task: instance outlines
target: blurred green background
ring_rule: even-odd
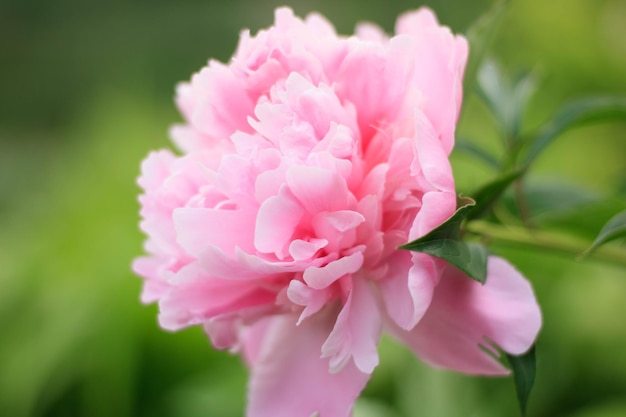
[[[180,120],[172,100],[175,83],[186,80],[212,57],[227,61],[244,26],[255,31],[272,23],[273,9],[284,1],[164,1],[3,0],[0,4],[0,416],[90,416],[220,417],[241,416],[245,399],[246,372],[238,358],[212,349],[199,328],[168,335],[157,327],[156,307],[139,304],[140,280],[129,271],[132,258],[142,253],[135,180],[140,162],[149,150],[168,146],[168,126]],[[533,283],[544,312],[544,328],[538,342],[539,370],[528,416],[626,417],[626,274],[624,269],[592,261],[576,262],[569,257],[493,245],[493,251],[508,257]],[[542,81],[526,115],[524,129],[535,130],[565,101],[593,94],[626,94],[626,3],[622,0],[516,0],[508,10],[490,52],[509,70],[534,69]],[[626,207],[626,123],[612,122],[567,132],[539,159],[530,174],[528,189],[538,199],[533,221],[540,227],[591,239],[611,215]],[[517,416],[512,379],[477,378],[428,369],[401,347],[386,339],[381,346],[381,364],[357,406],[356,417],[394,417]],[[350,34],[357,21],[375,21],[391,32],[397,14],[422,4],[413,1],[335,0],[295,0],[289,3],[300,16],[316,10],[328,17],[342,34]],[[467,91],[460,133],[496,152],[501,152],[493,120],[473,93]],[[462,32],[489,7],[491,0],[434,0],[426,3],[456,32]],[[453,161],[459,189],[467,193],[494,174],[465,155],[454,153]]]

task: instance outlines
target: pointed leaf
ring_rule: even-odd
[[[464,139],[458,139],[455,143],[454,150],[462,152],[468,155],[473,156],[477,159],[483,162],[487,165],[496,170],[500,170],[500,162],[492,155],[474,143],[468,140]]]
[[[485,185],[473,194],[476,203],[472,210],[467,214],[466,218],[468,221],[483,217],[491,208],[496,201],[501,197],[508,187],[510,185],[523,174],[524,170],[516,170],[502,176]]]
[[[511,100],[511,106],[512,106],[508,128],[509,135],[513,138],[518,138],[521,128],[522,118],[529,101],[536,91],[537,87],[537,78],[535,72],[531,71],[525,71],[520,74],[513,83],[513,88]]]
[[[498,64],[493,59],[485,59],[478,71],[477,78],[476,92],[491,112],[502,129],[506,131],[508,108],[512,94],[512,88],[510,80],[506,77]]]
[[[535,75],[529,71],[523,72],[513,79],[506,74],[494,60],[485,60],[478,73],[477,93],[493,114],[502,132],[505,145],[510,148],[518,140],[522,117],[529,101],[536,89]]]
[[[466,67],[464,81],[464,91],[470,91],[475,84],[478,71],[482,64],[498,26],[504,15],[505,11],[511,0],[502,0],[495,3],[487,12],[474,22],[467,32],[467,36],[470,46],[470,56]]]
[[[565,105],[538,135],[533,144],[524,161],[525,166],[529,164],[556,138],[566,131],[573,127],[600,121],[609,120],[626,120],[626,97],[596,97],[579,100]]]
[[[402,249],[425,253],[445,260],[463,272],[469,277],[481,283],[485,283],[487,274],[487,260],[488,254],[486,248],[481,244],[472,242],[470,243],[457,240],[447,239],[438,239],[405,245]]]
[[[533,345],[527,352],[521,355],[517,356],[506,354],[507,359],[512,369],[515,386],[521,413],[523,417],[526,412],[526,407],[533,386],[535,381],[536,367],[535,345]]]
[[[621,237],[626,237],[626,210],[624,210],[612,217],[603,227],[591,246],[583,255],[587,255],[600,246],[608,242]]]
[[[457,203],[458,208],[454,214],[441,225],[422,237],[399,247],[402,249],[425,253],[445,260],[465,273],[471,278],[481,283],[485,283],[487,272],[487,249],[480,244],[460,241],[460,229],[462,223],[475,204],[474,200],[463,196]]]

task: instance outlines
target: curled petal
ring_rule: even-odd
[[[396,330],[394,334],[411,348],[421,358],[432,365],[451,369],[466,373],[492,375],[504,374],[508,372],[492,355],[496,354],[492,342],[510,354],[521,354],[532,346],[541,326],[541,314],[532,289],[528,281],[514,268],[503,259],[490,256],[488,263],[488,277],[484,286],[469,278],[455,268],[448,267],[437,288],[429,309],[414,329],[407,331]]]
[[[177,330],[192,325],[204,323],[215,317],[247,309],[264,306],[273,308],[276,297],[275,292],[249,281],[225,280],[212,277],[197,263],[192,263],[179,271],[172,281],[172,288],[159,301],[159,322],[162,327],[169,330]]]
[[[264,253],[275,253],[279,259],[284,259],[293,236],[301,219],[304,214],[304,210],[298,202],[292,197],[290,193],[283,189],[277,196],[271,197],[264,201],[259,209],[256,222],[254,242],[257,250]]]
[[[430,305],[436,282],[436,273],[431,257],[425,254],[402,251],[397,251],[389,261],[389,269],[384,279],[379,280],[378,284],[388,315],[397,327],[407,330],[413,328],[424,315]]]
[[[367,282],[358,278],[353,280],[353,286],[347,300],[338,316],[334,327],[328,338],[322,347],[322,357],[330,357],[330,372],[337,373],[352,359],[359,370],[367,374],[372,373],[379,361],[377,347],[382,329],[382,321],[376,300]]]
[[[433,12],[425,7],[417,11],[404,14],[398,20],[396,26],[396,33],[407,35],[415,39],[413,53],[424,58],[415,67],[412,83],[417,86],[424,98],[424,111],[427,117],[431,120],[446,153],[449,154],[454,144],[454,133],[460,109],[462,98],[462,79],[468,55],[468,45],[466,39],[460,36],[454,36],[448,28],[440,26]]]
[[[313,266],[305,270],[303,276],[305,282],[311,287],[317,289],[321,289],[327,287],[340,278],[345,275],[353,273],[359,270],[363,263],[364,258],[362,252],[355,252],[354,254],[345,256],[322,267],[317,267]]]
[[[315,413],[320,416],[349,417],[354,402],[364,387],[370,375],[361,371],[351,361],[337,373],[328,373],[328,360],[320,358],[320,349],[332,328],[334,310],[326,309],[296,326],[296,318],[291,315],[273,317],[251,373],[247,413],[247,417],[309,417]]]
[[[288,298],[295,304],[305,307],[299,317],[297,324],[298,326],[305,319],[321,310],[332,297],[332,292],[329,288],[319,289],[315,289],[308,286],[302,282],[294,279],[290,283],[287,292]]]

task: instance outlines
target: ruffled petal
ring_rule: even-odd
[[[197,263],[192,263],[179,271],[171,281],[172,287],[159,301],[159,322],[162,327],[169,330],[177,330],[191,325],[204,323],[215,317],[244,310],[263,306],[274,307],[276,296],[275,292],[250,281],[216,279],[210,275]]]
[[[424,111],[433,124],[446,153],[449,154],[454,144],[454,134],[462,99],[462,79],[468,55],[468,44],[464,37],[453,35],[449,28],[440,26],[433,12],[425,7],[416,11],[407,13],[399,18],[396,25],[396,33],[411,36],[415,41],[412,53],[420,57],[420,65],[416,65],[412,82],[420,91],[424,98]]]
[[[469,278],[453,267],[448,267],[435,291],[435,295],[427,312],[414,329],[408,332],[395,329],[394,335],[410,347],[422,359],[432,365],[472,374],[496,375],[509,373],[492,355],[497,355],[492,342],[510,354],[521,354],[530,348],[534,342],[541,326],[541,314],[530,283],[513,267],[503,259],[490,256],[488,264],[488,277],[484,286]]]
[[[364,258],[362,252],[357,252],[351,255],[345,256],[322,267],[315,267],[313,266],[305,270],[303,276],[304,281],[312,288],[317,289],[326,288],[344,275],[353,273],[359,270],[363,263]]]
[[[338,373],[329,373],[328,360],[320,358],[320,348],[332,329],[334,310],[328,309],[313,316],[296,326],[296,317],[289,315],[275,317],[264,339],[264,343],[253,367],[249,388],[247,417],[309,417],[315,413],[323,417],[349,417],[354,402],[366,384],[370,375],[362,372],[351,361]]]
[[[432,260],[428,255],[399,250],[389,261],[389,269],[384,279],[380,280],[378,284],[389,318],[399,327],[406,330],[413,328],[426,312],[431,302],[436,283],[435,270]]]
[[[242,210],[225,210],[205,208],[179,208],[174,210],[173,217],[176,230],[178,243],[191,255],[197,257],[205,249],[210,246],[218,247],[227,253],[232,253],[237,245],[250,249],[255,226],[253,213],[247,213]]]
[[[359,370],[370,375],[379,362],[377,348],[382,329],[382,320],[375,297],[367,282],[358,278],[353,280],[353,286],[347,300],[338,316],[334,327],[328,338],[322,347],[322,357],[330,357],[330,371],[334,373],[339,371],[352,359]]]

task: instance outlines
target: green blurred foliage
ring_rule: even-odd
[[[129,271],[131,259],[142,252],[135,181],[141,159],[152,149],[168,146],[167,127],[180,119],[171,100],[176,82],[190,78],[211,56],[226,61],[235,47],[239,31],[245,26],[254,30],[271,24],[273,8],[283,1],[142,1],[4,0],[0,5],[0,345],[0,414],[14,417],[47,416],[95,416],[220,417],[241,416],[245,400],[246,371],[237,357],[213,350],[199,328],[171,335],[157,328],[156,307],[139,304],[140,280]],[[546,321],[538,343],[538,375],[527,415],[542,417],[618,417],[626,415],[626,315],[624,270],[588,260],[584,262],[539,252],[494,246],[493,251],[509,258],[534,284]],[[563,102],[590,94],[626,94],[626,3],[620,0],[516,0],[507,12],[491,51],[507,70],[532,69],[540,74],[540,84],[522,124],[522,131],[538,129]],[[570,131],[548,148],[531,171],[527,188],[533,204],[535,223],[541,227],[574,233],[591,241],[604,222],[626,205],[626,125],[611,123]],[[387,338],[381,345],[381,364],[356,407],[356,417],[517,416],[512,379],[484,379],[430,369]],[[356,21],[375,21],[391,32],[397,14],[420,5],[414,2],[302,0],[290,3],[298,15],[317,10],[331,19],[341,33],[350,33]],[[502,153],[495,122],[472,92],[467,92],[460,132],[496,154]],[[460,33],[490,5],[489,1],[442,0],[428,2],[442,21]],[[453,162],[459,189],[467,193],[491,178],[495,173],[466,155],[454,153]]]

